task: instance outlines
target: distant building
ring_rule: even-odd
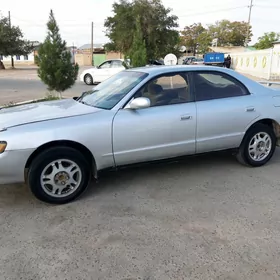
[[[85,44],[81,46],[77,49],[77,53],[90,53],[91,51],[91,44]],[[93,44],[93,53],[103,53],[101,52],[105,53],[104,44]]]
[[[97,66],[99,65],[106,60],[111,59],[116,59],[123,58],[123,55],[119,52],[106,52],[105,47],[104,49],[104,44],[93,44],[93,60],[91,63],[91,44],[85,44],[79,47],[78,46],[75,56],[75,62],[79,64],[81,66],[90,66],[92,65]]]
[[[236,46],[225,46],[223,47],[209,47],[209,51],[219,52],[226,53],[236,53],[243,52],[253,51],[257,50],[253,47]]]
[[[35,62],[35,58],[40,42],[38,41],[31,41],[34,47],[34,50],[30,53],[26,55],[17,55],[13,56],[15,66],[26,65],[33,65]],[[5,66],[5,67],[10,66],[11,66],[11,56],[6,56],[0,55],[0,60],[2,60]]]

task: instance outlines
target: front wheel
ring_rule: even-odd
[[[258,167],[266,164],[272,157],[275,151],[276,145],[276,137],[274,132],[272,128],[266,125],[262,124],[257,124],[250,128],[247,132],[241,144],[237,155],[237,159],[243,164],[249,165],[254,167]]]
[[[90,165],[79,151],[69,147],[55,147],[46,150],[39,154],[33,161],[28,173],[28,183],[31,190],[35,197],[44,202],[55,204],[62,204],[70,202],[77,198],[85,190],[89,183],[90,179]]]

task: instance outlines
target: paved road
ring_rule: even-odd
[[[128,170],[117,173],[106,174],[97,185],[93,184],[86,194],[76,202],[62,206],[49,206],[35,200],[24,185],[0,187],[0,279],[49,279],[139,280],[199,279],[204,280],[265,280],[280,279],[280,192],[279,175],[280,154],[279,149],[271,163],[261,168],[250,168],[239,165],[234,158],[226,154],[218,154],[191,158],[183,162]]]
[[[10,70],[0,71],[0,104],[7,104],[11,102],[18,102],[45,97],[48,92],[46,86],[42,83],[38,77],[35,69],[28,69],[23,70]],[[70,89],[64,92],[63,95],[69,97],[78,96],[84,91],[89,90],[92,86],[88,86],[81,82],[77,81],[75,85]],[[82,67],[81,71],[84,69]]]
[[[19,102],[28,100],[41,98],[45,97],[48,92],[45,85],[39,80],[26,80],[0,79],[0,104],[7,104],[10,102]],[[64,92],[63,95],[68,97],[79,96],[83,92],[90,89],[91,87],[79,82],[75,82],[77,83],[70,89]]]

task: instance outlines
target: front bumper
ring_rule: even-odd
[[[5,151],[4,153],[0,154],[0,184],[1,184],[24,183],[25,179],[24,178],[24,172],[26,163],[28,159],[32,153],[35,149],[25,149],[27,150],[23,150]]]

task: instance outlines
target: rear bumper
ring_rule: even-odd
[[[28,159],[34,150],[35,149],[28,149],[26,150],[5,151],[4,153],[0,154],[0,184],[22,183],[24,183],[25,179],[24,172],[26,163]]]

